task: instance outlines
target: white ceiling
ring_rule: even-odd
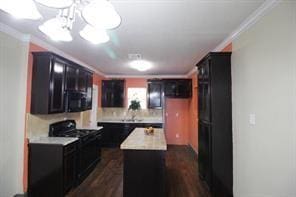
[[[42,40],[89,65],[93,66],[102,72],[108,75],[182,75],[188,73],[205,54],[212,50],[218,45],[264,2],[264,0],[110,0],[122,18],[122,24],[116,29],[108,32],[112,40],[107,43],[100,45],[93,45],[82,39],[78,34],[79,30],[84,27],[84,23],[79,17],[73,28],[73,35],[74,39],[71,43],[54,42],[49,39],[38,31],[38,27],[44,20],[55,16],[58,11],[41,6],[38,7],[44,19],[39,21],[21,20],[16,20],[0,10],[0,22],[8,25],[23,33],[28,33]],[[153,69],[145,72],[139,72],[128,67],[129,60],[128,53],[140,53],[145,60],[151,61],[154,65]]]

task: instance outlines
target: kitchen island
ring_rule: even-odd
[[[123,151],[124,155],[124,165],[123,188],[123,197],[160,197],[165,196],[165,151],[167,150],[167,146],[163,129],[154,129],[154,135],[146,135],[143,128],[136,128],[125,140],[120,147]]]

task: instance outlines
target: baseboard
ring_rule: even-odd
[[[27,197],[27,195],[28,197],[27,192],[26,192],[22,194],[15,194],[14,197]]]
[[[190,151],[196,160],[197,158],[198,160],[198,152],[197,154],[191,145],[188,145]]]

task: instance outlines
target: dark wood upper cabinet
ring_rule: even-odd
[[[92,109],[92,100],[93,84],[93,74],[89,72],[87,72],[86,75],[86,110],[88,110]]]
[[[59,112],[63,112],[64,110],[64,83],[65,79],[64,75],[65,71],[65,63],[57,58],[54,58],[53,60],[51,76],[50,89],[51,94],[50,95],[50,102],[49,111],[52,113]]]
[[[208,185],[213,196],[233,196],[233,175],[232,142],[232,112],[231,89],[231,53],[210,53],[197,64],[198,70],[198,115],[199,135],[198,140],[199,160],[199,173]]]
[[[160,80],[150,80],[148,81],[147,98],[148,108],[151,109],[162,109],[163,105],[163,82]]]
[[[192,95],[192,80],[190,79],[165,79],[164,82],[164,86],[165,88],[164,93],[165,91],[165,96],[171,98],[190,98]]]
[[[66,67],[66,82],[65,89],[68,91],[76,91],[78,88],[77,84],[78,82],[78,68],[74,66],[68,65]]]
[[[31,104],[31,114],[42,114],[61,113],[65,111],[64,99],[65,97],[64,91],[65,75],[66,62],[50,53],[41,53],[33,53],[33,64],[32,81]]]
[[[124,80],[103,80],[102,83],[102,107],[124,107]]]
[[[92,73],[84,68],[62,57],[50,52],[33,52],[33,64],[32,81],[31,104],[31,114],[43,114],[62,113],[66,111],[66,102],[67,104],[66,95],[67,91],[76,92],[80,91],[87,94],[87,104],[85,108],[80,111],[91,109],[92,103]]]
[[[78,72],[78,91],[85,92],[87,91],[87,72],[81,69],[79,69]]]

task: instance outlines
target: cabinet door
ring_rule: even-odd
[[[78,69],[72,66],[68,65],[66,67],[66,85],[65,89],[69,91],[74,91],[78,89],[77,83],[78,81]]]
[[[109,147],[111,143],[111,133],[110,128],[109,130],[107,126],[104,126],[103,130],[102,128],[102,133],[101,146],[104,147]]]
[[[63,168],[63,172],[64,190],[64,194],[66,194],[71,188],[74,184],[76,179],[76,164],[77,160],[76,155],[76,151],[75,151],[71,153],[65,156],[64,155]]]
[[[64,112],[64,93],[65,69],[65,65],[63,61],[59,61],[59,60],[55,58],[52,63],[51,81],[50,88],[50,101],[49,112],[52,113]]]
[[[86,92],[87,90],[87,72],[82,69],[79,69],[78,74],[78,91]]]
[[[87,110],[92,109],[92,99],[93,83],[93,77],[92,73],[88,73],[86,74],[87,82],[87,87],[86,102],[86,108]]]
[[[198,142],[199,140],[198,147],[199,152],[198,159],[199,173],[201,178],[205,180],[209,187],[211,187],[211,183],[212,179],[211,177],[212,175],[211,154],[211,129],[210,125],[200,121],[199,123]]]
[[[122,80],[103,80],[102,83],[102,107],[123,107],[124,103],[124,81]]]
[[[102,84],[102,107],[110,107],[112,106],[113,96],[112,86],[111,86],[112,84],[108,81],[104,81],[103,79]]]
[[[113,86],[113,90],[112,95],[113,95],[112,97],[113,103],[112,107],[123,107],[124,105],[124,81],[122,80],[116,80],[115,82],[114,80]]]
[[[199,91],[198,98],[199,96],[198,102],[199,118],[205,121],[211,122],[211,93],[210,84],[208,83],[203,82],[199,82],[199,86],[198,91]]]
[[[177,84],[177,88],[176,97],[183,98],[188,98],[192,96],[192,81],[190,80],[178,80]]]
[[[208,81],[210,77],[210,66],[211,60],[209,59],[207,59],[203,61],[198,67],[198,80],[201,81]]]
[[[152,81],[154,82],[148,82],[148,96],[147,94],[148,100],[148,108],[153,109],[162,109],[162,94],[163,90],[162,86],[163,86],[162,82],[156,82]]]
[[[176,81],[172,80],[167,80],[165,83],[165,96],[170,97],[176,97],[177,88],[177,84]]]

